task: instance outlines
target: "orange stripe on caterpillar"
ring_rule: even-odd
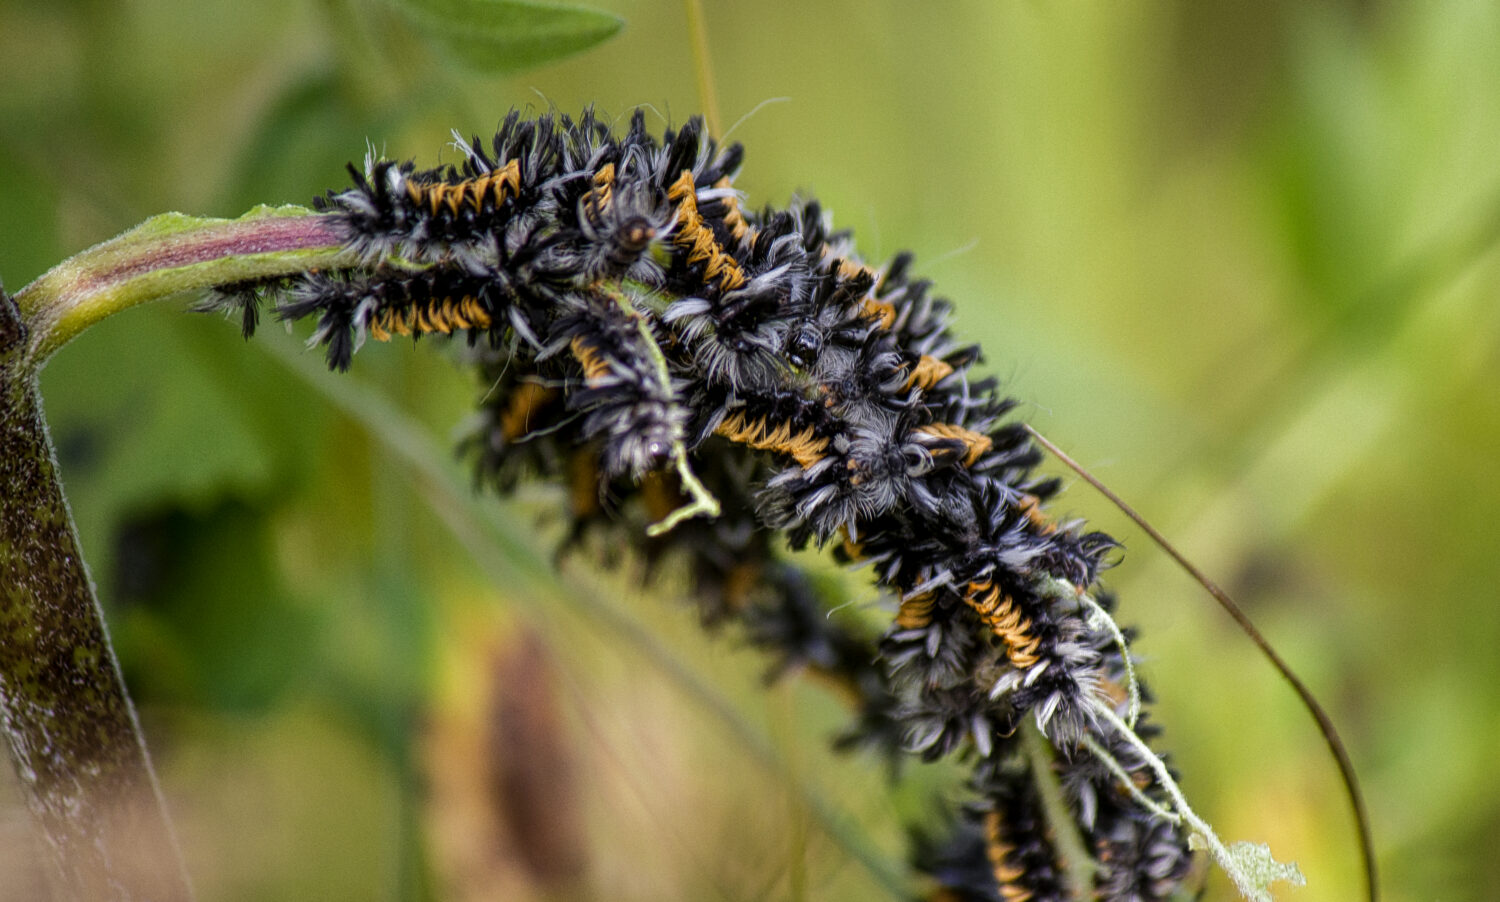
[[[1034,895],[1030,889],[1017,885],[1017,881],[1025,875],[1025,870],[1010,860],[1015,848],[1003,838],[1001,814],[992,810],[985,816],[986,851],[1001,897],[1007,902],[1028,902]]]
[[[476,297],[466,296],[456,301],[450,298],[398,308],[393,307],[382,310],[370,319],[368,326],[370,336],[377,341],[389,341],[393,334],[404,336],[439,333],[450,334],[456,329],[487,328],[491,325],[491,318],[481,302]]]
[[[573,355],[581,365],[583,369],[585,380],[592,381],[606,376],[610,369],[607,359],[601,354],[597,348],[587,344],[581,336],[575,336],[570,343],[570,349]]]
[[[916,428],[915,432],[931,435],[941,439],[961,441],[965,446],[964,464],[971,467],[979,458],[993,447],[993,440],[987,435],[953,424],[935,423]]]
[[[846,280],[866,276],[870,277],[872,285],[879,281],[880,273],[876,270],[860,262],[846,258],[837,258],[837,266],[840,276]],[[825,245],[825,254],[827,249]]]
[[[592,181],[595,201],[600,207],[607,206],[612,198],[612,190],[616,172],[614,163],[607,163],[595,174]]]
[[[601,167],[593,177],[592,182],[593,187],[585,199],[585,206],[596,214],[602,211],[611,203],[616,172],[615,163],[607,163]]]
[[[557,390],[535,382],[522,382],[516,387],[499,419],[499,427],[502,436],[507,443],[511,442],[530,431],[529,427],[532,414],[552,401],[558,394]]]
[[[764,418],[749,420],[742,411],[726,416],[714,432],[734,442],[747,445],[758,450],[767,450],[789,454],[805,469],[822,459],[829,442],[827,438],[818,438],[809,426],[794,434],[788,422],[773,426]]]
[[[719,280],[721,290],[729,291],[742,287],[746,279],[737,262],[719,246],[711,228],[698,211],[695,184],[691,171],[685,169],[668,191],[668,198],[678,206],[678,225],[673,237],[675,243],[688,250],[687,261],[688,265],[705,262],[705,280]]]
[[[942,360],[926,355],[922,355],[913,367],[905,385],[906,390],[918,387],[929,391],[939,382],[954,372],[954,367]]]
[[[859,299],[859,308],[868,317],[872,318],[882,330],[895,325],[895,307],[868,295]],[[832,257],[840,279],[857,279],[867,275],[872,286],[880,281],[880,272],[846,257]],[[831,248],[827,245],[823,245],[823,258],[831,257]]]
[[[743,241],[751,229],[739,206],[737,197],[731,193],[727,193],[723,200],[725,210],[723,221],[736,241]],[[732,187],[731,179],[725,175],[714,184],[715,188],[727,191]]]
[[[895,618],[895,623],[901,630],[919,629],[928,626],[932,619],[932,611],[935,601],[934,595],[929,592],[924,594],[903,600]]]
[[[469,206],[478,213],[488,203],[497,207],[520,193],[520,174],[519,161],[513,158],[501,168],[480,176],[455,183],[438,182],[426,183],[408,180],[406,184],[408,196],[417,205],[427,207],[432,215],[437,215],[445,206],[452,215],[457,215],[463,207]]]
[[[595,445],[586,445],[575,450],[568,460],[570,514],[575,521],[582,521],[602,511],[600,497],[599,452]]]
[[[1037,652],[1041,639],[1029,633],[1032,623],[1029,619],[1024,619],[1013,599],[1001,593],[999,588],[990,583],[970,583],[964,600],[978,614],[980,618],[1004,644],[1009,662],[1018,669],[1026,669],[1036,664],[1039,659]]]
[[[1047,515],[1042,511],[1040,499],[1030,494],[1022,496],[1018,509],[1041,535],[1049,535],[1055,532],[1057,527]]]
[[[886,302],[880,301],[872,297],[866,296],[860,300],[861,309],[867,315],[877,320],[878,326],[884,330],[889,330],[895,323],[898,315],[894,306]]]
[[[864,313],[877,321],[879,328],[889,330],[895,323],[898,317],[895,307],[870,295],[860,298],[859,305]],[[867,276],[873,286],[881,280],[880,272],[860,262],[842,257],[833,257],[840,279],[849,280]],[[831,248],[824,244],[823,253],[825,258],[831,256]]]

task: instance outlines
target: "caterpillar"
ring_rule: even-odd
[[[1066,902],[1071,898],[1062,879],[1055,852],[1047,838],[1045,824],[1038,819],[1039,802],[1030,783],[1017,780],[1012,782],[1010,791],[998,794],[991,809],[983,814],[986,856],[991,866],[1000,897],[1007,902]]]
[[[1039,453],[994,380],[971,373],[982,355],[950,332],[953,306],[913,274],[910,254],[872,267],[814,200],[754,212],[733,188],[745,152],[713,141],[696,118],[656,138],[638,111],[616,135],[590,109],[579,116],[506,117],[491,141],[458,142],[463,160],[440,170],[379,159],[353,172],[353,185],[319,200],[358,261],[346,271],[314,274],[220,298],[252,332],[261,302],[285,320],[315,319],[311,338],[335,369],[345,369],[366,338],[461,336],[483,389],[475,426],[463,445],[482,485],[507,489],[527,472],[567,487],[572,540],[597,531],[636,549],[651,567],[684,564],[705,623],[736,623],[773,657],[772,674],[805,671],[837,686],[855,711],[839,746],[874,748],[892,762],[958,756],[970,765],[971,810],[951,825],[956,844],[938,849],[918,843],[912,861],[933,883],[932,897],[1043,900],[1065,897],[1016,731],[1029,716],[1054,746],[1064,799],[1097,862],[1090,891],[1103,899],[1165,899],[1186,880],[1191,859],[1185,829],[1143,807],[1084,748],[1091,741],[1110,753],[1149,801],[1165,798],[1145,759],[1100,720],[1101,707],[1123,714],[1125,702],[1109,691],[1128,677],[1114,634],[1100,625],[1090,593],[1116,544],[1110,537],[1046,515],[1060,481],[1036,474]],[[833,544],[840,559],[868,566],[879,589],[899,602],[878,634],[858,621],[829,617],[817,589],[779,553],[783,542],[793,548]],[[709,496],[717,516],[692,528],[646,531],[640,520],[705,510]]]
[[[1041,639],[1031,632],[1032,622],[1026,619],[1014,600],[1002,594],[999,588],[991,584],[970,583],[963,600],[977,613],[979,617],[1002,642],[1010,665],[1020,672],[1036,665],[1040,659],[1037,653]]]

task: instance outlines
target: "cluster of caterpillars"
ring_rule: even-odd
[[[341,227],[357,263],[270,287],[283,319],[314,318],[331,366],[343,369],[366,338],[462,334],[484,389],[479,425],[465,443],[482,482],[506,489],[523,477],[566,483],[574,538],[605,530],[633,545],[650,561],[688,567],[705,622],[740,622],[751,641],[776,655],[775,671],[800,670],[833,680],[852,701],[858,716],[842,744],[877,748],[891,758],[956,756],[972,764],[971,795],[946,826],[928,829],[913,859],[930,878],[932,899],[1040,901],[1067,897],[1034,783],[1044,766],[1097,862],[1087,892],[1101,899],[1165,899],[1184,880],[1191,862],[1184,833],[1139,803],[1132,791],[1159,798],[1143,759],[1090,714],[1100,702],[1123,705],[1121,652],[1081,600],[1086,592],[1108,607],[1093,585],[1112,540],[1050,519],[1042,508],[1059,486],[1032,473],[1039,456],[992,379],[970,377],[980,351],[949,334],[950,306],[910,273],[910,255],[871,267],[810,199],[751,213],[732,187],[743,149],[717,146],[695,119],[657,140],[638,112],[618,135],[589,110],[581,118],[508,115],[490,143],[458,141],[462,162],[435,170],[375,159],[317,205]],[[779,550],[828,542],[839,559],[869,566],[895,611],[883,634],[827,612],[825,601]],[[719,502],[712,521],[649,538],[640,524],[688,502],[687,474]],[[1056,750],[1051,764],[1024,755],[1017,730],[1029,716]],[[1083,746],[1107,748],[1139,787],[1126,787]],[[247,331],[266,285],[222,299],[244,311]]]

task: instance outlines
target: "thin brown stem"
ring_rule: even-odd
[[[1294,690],[1304,706],[1315,719],[1326,745],[1336,761],[1357,828],[1364,869],[1366,897],[1370,902],[1377,902],[1379,894],[1377,869],[1368,814],[1353,765],[1330,717],[1308,688],[1269,643],[1232,598],[1189,560],[1155,528],[1119,496],[1034,428],[1027,424],[1026,429],[1039,444],[1098,491],[1139,527],[1218,602]]]

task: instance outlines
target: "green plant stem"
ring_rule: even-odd
[[[705,120],[711,135],[722,135],[721,125],[710,57],[706,23],[701,0],[684,0],[684,8],[690,35],[698,93]]]
[[[670,531],[682,521],[698,516],[714,519],[721,513],[718,501],[692,472],[685,443],[680,438],[673,442],[670,455],[682,488],[688,493],[689,503],[669,513],[663,520],[648,527],[646,531],[648,536],[658,536]],[[635,324],[656,371],[657,380],[664,390],[671,392],[671,379],[667,362],[648,323],[639,315],[630,297],[620,292],[605,290]]]
[[[1020,725],[1022,744],[1049,828],[1050,835],[1063,866],[1063,875],[1070,899],[1085,899],[1092,886],[1096,865],[1086,848],[1076,820],[1069,810],[1054,766],[1055,750],[1036,723],[1028,719]]]
[[[28,804],[48,843],[60,899],[176,902],[194,897],[133,706],[129,699],[59,479],[56,458],[42,413],[36,374],[49,355],[88,326],[119,310],[178,292],[291,273],[341,262],[341,244],[324,219],[288,208],[258,210],[239,220],[204,220],[169,213],[82,253],[48,272],[12,299],[0,292],[0,723]]]
[[[45,359],[90,325],[120,310],[178,293],[206,289],[242,281],[286,275],[334,262],[343,255],[341,238],[323,216],[308,215],[304,208],[288,206],[279,208],[261,207],[235,220],[197,218],[176,213],[160,214],[115,238],[88,249],[52,269],[19,292],[14,299],[31,335],[25,344],[24,364],[38,371]]]

